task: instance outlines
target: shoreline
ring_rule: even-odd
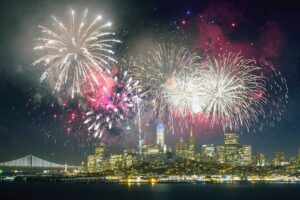
[[[300,183],[300,178],[296,177],[268,177],[252,179],[250,178],[240,178],[236,176],[230,178],[226,177],[222,178],[213,176],[189,177],[176,177],[178,178],[170,177],[144,177],[140,176],[132,178],[133,177],[127,178],[114,177],[104,176],[77,177],[65,176],[42,176],[34,175],[28,176],[12,176],[0,177],[0,182],[36,182],[61,183],[102,183],[125,184],[129,185],[140,184],[149,184],[153,185],[158,184],[197,184],[201,183],[214,184],[230,184],[253,183],[261,183],[268,184],[279,183],[283,184]]]

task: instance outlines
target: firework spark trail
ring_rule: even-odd
[[[285,111],[288,103],[288,88],[286,80],[282,75],[280,71],[278,71],[273,67],[267,67],[266,76],[267,77],[265,81],[266,90],[265,99],[266,97],[268,103],[265,107],[264,110],[264,114],[255,124],[255,126],[257,126],[259,131],[262,131],[263,127],[268,126],[274,126],[276,122],[280,121],[282,117],[282,115]]]
[[[107,90],[96,92],[92,94],[92,102],[91,104],[92,110],[86,113],[87,118],[83,123],[88,125],[88,130],[93,133],[93,136],[97,138],[101,138],[106,130],[110,130],[114,127],[118,127],[129,119],[130,120],[138,111],[138,105],[141,100],[142,92],[143,92],[140,86],[138,81],[129,76],[125,66],[121,65],[116,73],[112,76],[114,81],[112,86],[110,86],[112,89],[111,93]]]
[[[243,126],[249,129],[251,123],[257,120],[259,116],[264,115],[264,105],[268,102],[264,95],[267,92],[265,86],[265,77],[260,74],[262,70],[261,68],[257,66],[255,60],[251,59],[246,59],[238,54],[229,54],[219,58],[207,59],[206,64],[201,70],[201,76],[202,82],[199,88],[201,91],[201,95],[200,99],[204,102],[203,112],[211,118],[211,125],[220,124],[223,128],[238,129]]]
[[[177,75],[174,75],[168,82],[168,83],[164,85],[162,89],[163,97],[171,110],[177,111],[181,116],[185,116],[190,113],[199,112],[201,107],[201,102],[199,98],[201,95],[201,90],[198,89],[201,83],[200,74],[200,70],[195,69],[192,71],[186,71]]]
[[[79,94],[81,90],[81,85],[80,83],[87,79],[91,87],[99,86],[98,80],[96,78],[94,73],[100,73],[110,68],[110,64],[117,61],[113,58],[114,52],[112,49],[114,43],[121,42],[111,37],[116,34],[105,30],[112,25],[110,22],[106,23],[101,23],[102,16],[97,16],[90,24],[88,18],[88,10],[84,11],[81,17],[76,15],[74,10],[71,10],[69,23],[65,24],[56,17],[52,15],[53,25],[53,29],[43,26],[39,26],[43,35],[44,36],[36,39],[39,43],[33,50],[37,50],[42,51],[42,56],[33,62],[33,66],[42,63],[47,67],[41,77],[41,83],[45,79],[53,75],[55,79],[55,84],[54,91],[60,91],[64,84],[67,89],[71,88],[71,97],[73,98],[75,94]]]
[[[153,48],[145,55],[137,59],[132,59],[131,64],[131,68],[129,72],[134,79],[139,81],[145,92],[145,97],[141,109],[157,122],[163,122],[167,112],[167,122],[172,126],[174,114],[182,118],[192,110],[191,106],[188,102],[193,102],[192,88],[184,88],[184,86],[191,85],[196,79],[189,80],[189,78],[193,77],[197,67],[199,68],[199,61],[200,57],[196,54],[184,48],[178,48],[173,45],[166,45],[158,45]],[[172,98],[176,95],[182,96],[183,101]],[[193,83],[194,87],[195,83]]]

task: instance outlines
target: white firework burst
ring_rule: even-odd
[[[145,55],[133,60],[131,64],[130,72],[133,78],[139,81],[145,92],[145,100],[142,106],[142,110],[150,115],[150,118],[155,120],[157,122],[162,122],[167,113],[168,121],[172,128],[173,116],[177,115],[182,118],[192,110],[191,106],[195,100],[193,96],[196,94],[193,90],[197,83],[197,79],[194,72],[199,66],[200,57],[196,54],[184,48],[178,48],[173,45],[158,45],[153,48]]]
[[[52,15],[53,25],[51,28],[44,26],[39,26],[43,36],[36,39],[38,43],[34,50],[42,51],[42,56],[33,62],[33,66],[42,63],[47,67],[41,77],[41,81],[52,76],[54,80],[54,91],[60,91],[63,87],[71,92],[72,99],[75,94],[80,94],[81,83],[87,81],[90,85],[92,87],[99,85],[98,81],[94,73],[100,73],[110,68],[110,62],[117,62],[113,57],[114,53],[112,44],[120,42],[119,40],[112,38],[115,34],[106,30],[113,24],[110,22],[102,23],[102,17],[98,16],[93,20],[89,20],[88,15],[88,10],[85,10],[81,15],[77,16],[74,10],[70,10],[70,19],[65,23]]]
[[[237,129],[243,126],[248,129],[252,122],[257,120],[259,116],[265,115],[263,107],[268,102],[264,95],[266,93],[265,82],[265,78],[261,73],[261,68],[256,65],[256,61],[252,59],[246,59],[238,54],[229,54],[219,58],[207,59],[205,66],[201,70],[201,82],[199,89],[201,94],[200,98],[203,103],[203,112],[210,117],[212,126],[219,123],[224,128]]]

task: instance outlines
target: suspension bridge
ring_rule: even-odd
[[[28,155],[24,157],[23,157],[13,160],[5,162],[1,162],[0,165],[0,167],[13,168],[33,168],[52,169],[67,169],[65,168],[72,169],[78,169],[81,167],[77,166],[70,166],[66,164],[59,164],[45,160],[42,159],[32,155]]]

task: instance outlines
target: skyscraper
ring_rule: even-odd
[[[238,140],[238,136],[236,132],[225,132],[224,135],[224,139],[225,145],[237,145],[239,144]]]
[[[252,162],[252,149],[251,145],[243,145],[242,150],[242,163],[240,164],[245,165],[250,165]]]
[[[188,140],[188,157],[190,160],[194,160],[195,158],[195,136],[194,138],[193,133],[191,130],[190,135],[190,136]]]
[[[285,156],[283,152],[275,152],[274,156],[272,161],[274,166],[279,166],[284,165],[285,160]]]
[[[157,126],[157,133],[156,144],[160,146],[163,150],[163,152],[166,152],[165,138],[164,133],[165,129],[163,124],[161,123],[160,122]]]
[[[257,164],[255,165],[260,166],[265,166],[266,163],[265,156],[263,153],[259,153],[257,156]]]
[[[184,138],[180,137],[180,142],[176,144],[176,155],[179,157],[183,158],[184,156],[184,144],[183,139]]]
[[[238,138],[238,136],[236,132],[225,132],[224,135],[224,140],[225,146],[224,144],[225,150],[225,163],[229,165],[235,165],[233,166],[240,165],[242,161],[242,154],[243,156],[242,150],[239,145]]]
[[[104,146],[99,146],[95,148],[95,155],[102,156],[104,156],[105,148]]]
[[[217,146],[216,149],[216,153],[218,162],[222,164],[225,163],[225,158],[226,154],[224,145],[219,145],[221,146]]]
[[[93,155],[89,155],[87,159],[87,168],[88,172],[98,172],[103,171],[104,158],[105,148],[104,146],[99,146],[95,148],[95,154]]]

